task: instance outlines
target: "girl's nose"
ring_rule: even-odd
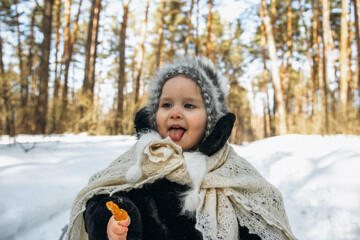
[[[171,112],[170,114],[170,118],[174,118],[181,119],[183,118],[183,115],[181,111],[178,107],[174,107]]]

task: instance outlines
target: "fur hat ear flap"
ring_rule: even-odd
[[[151,123],[150,125],[149,117],[147,111],[148,110],[144,107],[137,112],[135,116],[134,125],[137,134],[138,140],[140,136],[140,135],[150,131],[152,128]],[[155,130],[154,128],[153,130]]]
[[[230,113],[229,113],[219,119],[214,128],[208,137],[201,143],[199,147],[199,151],[203,153],[207,156],[210,156],[222,148],[230,137],[236,118],[234,114]]]

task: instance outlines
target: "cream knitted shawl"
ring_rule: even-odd
[[[238,239],[238,223],[248,228],[250,233],[255,233],[264,240],[296,239],[292,234],[284,208],[282,197],[279,191],[269,183],[245,160],[238,155],[228,143],[210,158],[198,152],[182,152],[182,148],[173,143],[170,138],[163,139],[156,133],[152,132],[142,136],[132,148],[118,158],[105,169],[92,176],[88,184],[77,196],[72,207],[69,226],[67,234],[67,240],[89,239],[84,229],[84,223],[82,214],[85,210],[86,202],[96,194],[113,194],[119,191],[128,191],[134,188],[140,188],[145,184],[164,177],[171,181],[191,186],[190,190],[185,194],[183,210],[195,214],[196,220],[196,229],[202,233],[204,239],[222,239],[227,240]]]

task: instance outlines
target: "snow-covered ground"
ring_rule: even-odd
[[[70,208],[73,200],[80,189],[85,186],[90,176],[106,166],[136,142],[135,136],[93,136],[65,134],[64,135],[38,136],[19,135],[16,139],[16,143],[6,136],[0,136],[0,239],[56,240],[61,237],[64,226],[68,223]],[[326,136],[286,135],[262,140],[243,146],[234,146],[235,150],[257,168],[263,176],[280,189],[284,197],[286,208],[293,231],[299,240],[360,240],[360,180],[358,176],[360,171],[360,136]]]

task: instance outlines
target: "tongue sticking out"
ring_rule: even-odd
[[[174,141],[179,141],[182,137],[185,131],[184,129],[170,129],[169,134],[170,138]]]

